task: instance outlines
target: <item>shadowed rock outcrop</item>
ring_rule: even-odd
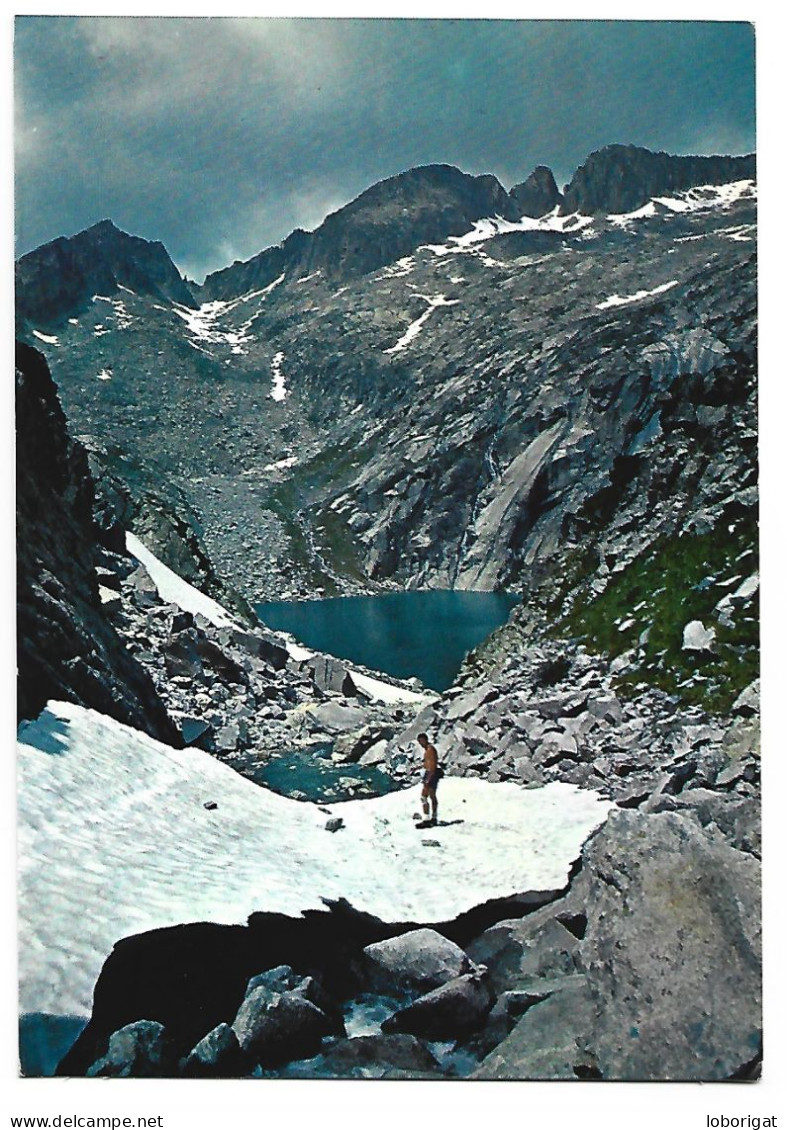
[[[598,212],[625,213],[637,209],[654,196],[672,194],[695,186],[719,184],[756,177],[755,155],[735,156],[678,156],[630,145],[611,145],[591,154],[577,170],[565,188],[562,209],[564,213],[580,212],[587,215]]]
[[[16,319],[37,324],[57,325],[89,304],[94,295],[111,296],[117,294],[119,287],[160,300],[170,300],[194,307],[196,303],[187,285],[182,279],[162,243],[149,241],[123,232],[107,219],[72,237],[60,237],[22,256],[16,264]]]
[[[56,389],[43,356],[27,346],[18,345],[16,362],[17,492],[17,539],[18,719],[34,718],[52,697],[89,706],[177,746],[180,740],[149,678],[127,651],[103,614],[97,578],[97,532],[92,519],[93,487],[83,447],[70,438]]]

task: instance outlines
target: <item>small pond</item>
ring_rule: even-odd
[[[322,745],[287,751],[263,763],[255,764],[253,754],[233,762],[233,767],[245,777],[281,795],[296,799],[327,803],[362,797],[383,795],[402,786],[378,767],[331,761],[331,745]]]
[[[520,598],[512,594],[447,590],[435,590],[319,600],[257,604],[255,610],[261,621],[270,628],[288,632],[306,646],[402,679],[417,677],[428,688],[441,692],[451,686],[466,654],[504,623]]]

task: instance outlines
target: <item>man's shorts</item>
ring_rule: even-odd
[[[423,787],[426,789],[436,790],[440,775],[438,770],[432,771],[425,771],[423,775]]]

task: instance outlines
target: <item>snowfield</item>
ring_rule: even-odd
[[[89,1016],[95,980],[115,941],[138,932],[188,922],[244,923],[253,911],[278,911],[293,915],[339,897],[387,921],[439,922],[490,899],[562,887],[586,837],[605,820],[611,804],[592,793],[559,782],[537,789],[447,776],[440,788],[442,827],[419,832],[411,815],[418,809],[419,785],[382,797],[320,806],[284,798],[256,785],[196,748],[177,751],[96,712],[71,704],[51,703],[38,719],[20,726],[18,751],[19,795],[19,967],[21,1012]],[[327,811],[344,819],[344,827],[332,834],[326,830]]]
[[[192,586],[162,562],[132,533],[126,533],[126,548],[145,568],[156,586],[161,599],[195,615],[200,614],[217,627],[240,627],[221,605]]]

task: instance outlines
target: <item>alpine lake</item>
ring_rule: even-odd
[[[301,645],[398,679],[418,679],[425,689],[440,692],[451,686],[466,655],[505,622],[520,598],[506,593],[433,590],[291,602],[259,603],[254,609],[261,622],[272,629],[290,633]],[[282,795],[324,803],[347,799],[349,790],[360,795],[381,795],[401,786],[379,768],[331,761],[332,746],[324,744],[285,752],[256,767],[245,767],[243,775]]]

